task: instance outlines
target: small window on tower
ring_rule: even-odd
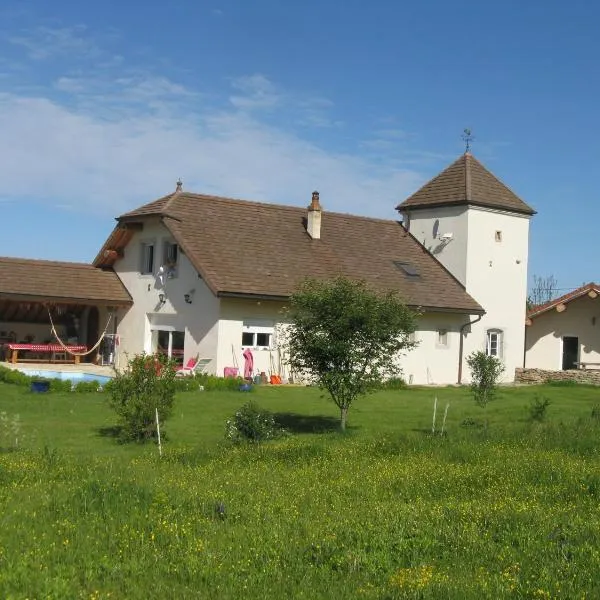
[[[502,240],[502,231],[497,230],[495,233],[495,241],[497,242],[501,242]]]

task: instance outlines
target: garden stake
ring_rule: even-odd
[[[158,440],[159,452],[159,456],[162,457],[162,449],[160,431],[159,419],[158,412],[157,408],[155,408],[156,419],[157,431]]]
[[[434,404],[433,415],[432,430],[432,434],[435,434],[436,413],[437,407],[437,397],[435,397]]]
[[[449,405],[449,403],[447,403],[444,414],[442,427],[441,431],[441,435],[445,434],[444,433],[445,425],[448,411]]]

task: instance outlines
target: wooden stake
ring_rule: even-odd
[[[433,415],[432,430],[432,434],[435,434],[436,413],[437,409],[437,397],[435,397],[434,404]]]
[[[161,441],[160,428],[159,421],[158,410],[159,409],[155,408],[156,421],[157,429],[158,440],[159,452],[159,456],[162,457],[162,448]]]

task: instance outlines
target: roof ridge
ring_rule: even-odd
[[[76,261],[63,261],[44,259],[29,258],[23,257],[0,256],[0,262],[5,261],[9,261],[15,263],[26,263],[24,264],[38,263],[64,266],[75,267],[82,267],[97,268],[91,263]]]
[[[569,302],[578,298],[592,290],[600,290],[600,286],[594,282],[589,282],[558,297],[533,307],[531,310],[527,311],[527,317],[530,318],[534,317],[550,309],[554,306],[565,302]]]
[[[469,159],[472,155],[468,152],[465,152],[464,156],[465,168],[465,193],[466,199],[467,203],[472,201],[471,174],[470,170],[471,166]]]

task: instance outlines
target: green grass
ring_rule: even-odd
[[[115,421],[101,394],[31,394],[18,387],[0,384],[0,445],[6,450],[0,453],[0,598],[442,598],[600,598],[596,574],[600,567],[600,468],[598,452],[600,425],[591,415],[600,398],[597,387],[506,387],[487,409],[488,428],[460,426],[468,418],[482,424],[485,418],[464,389],[446,388],[383,392],[358,401],[349,414],[349,431],[343,435],[336,432],[337,410],[313,388],[264,388],[250,395],[237,392],[181,393],[171,420],[164,424],[169,437],[160,460],[155,445],[119,445],[110,434]],[[223,439],[225,422],[250,396],[262,407],[279,414],[292,432],[287,438],[254,447],[229,447]],[[551,399],[545,423],[530,423],[527,408],[536,394]],[[450,403],[445,436],[431,436],[433,397],[438,396],[438,432],[446,402]],[[15,434],[11,424],[19,414],[18,450],[12,450]],[[224,519],[214,509],[222,501],[226,512]]]

